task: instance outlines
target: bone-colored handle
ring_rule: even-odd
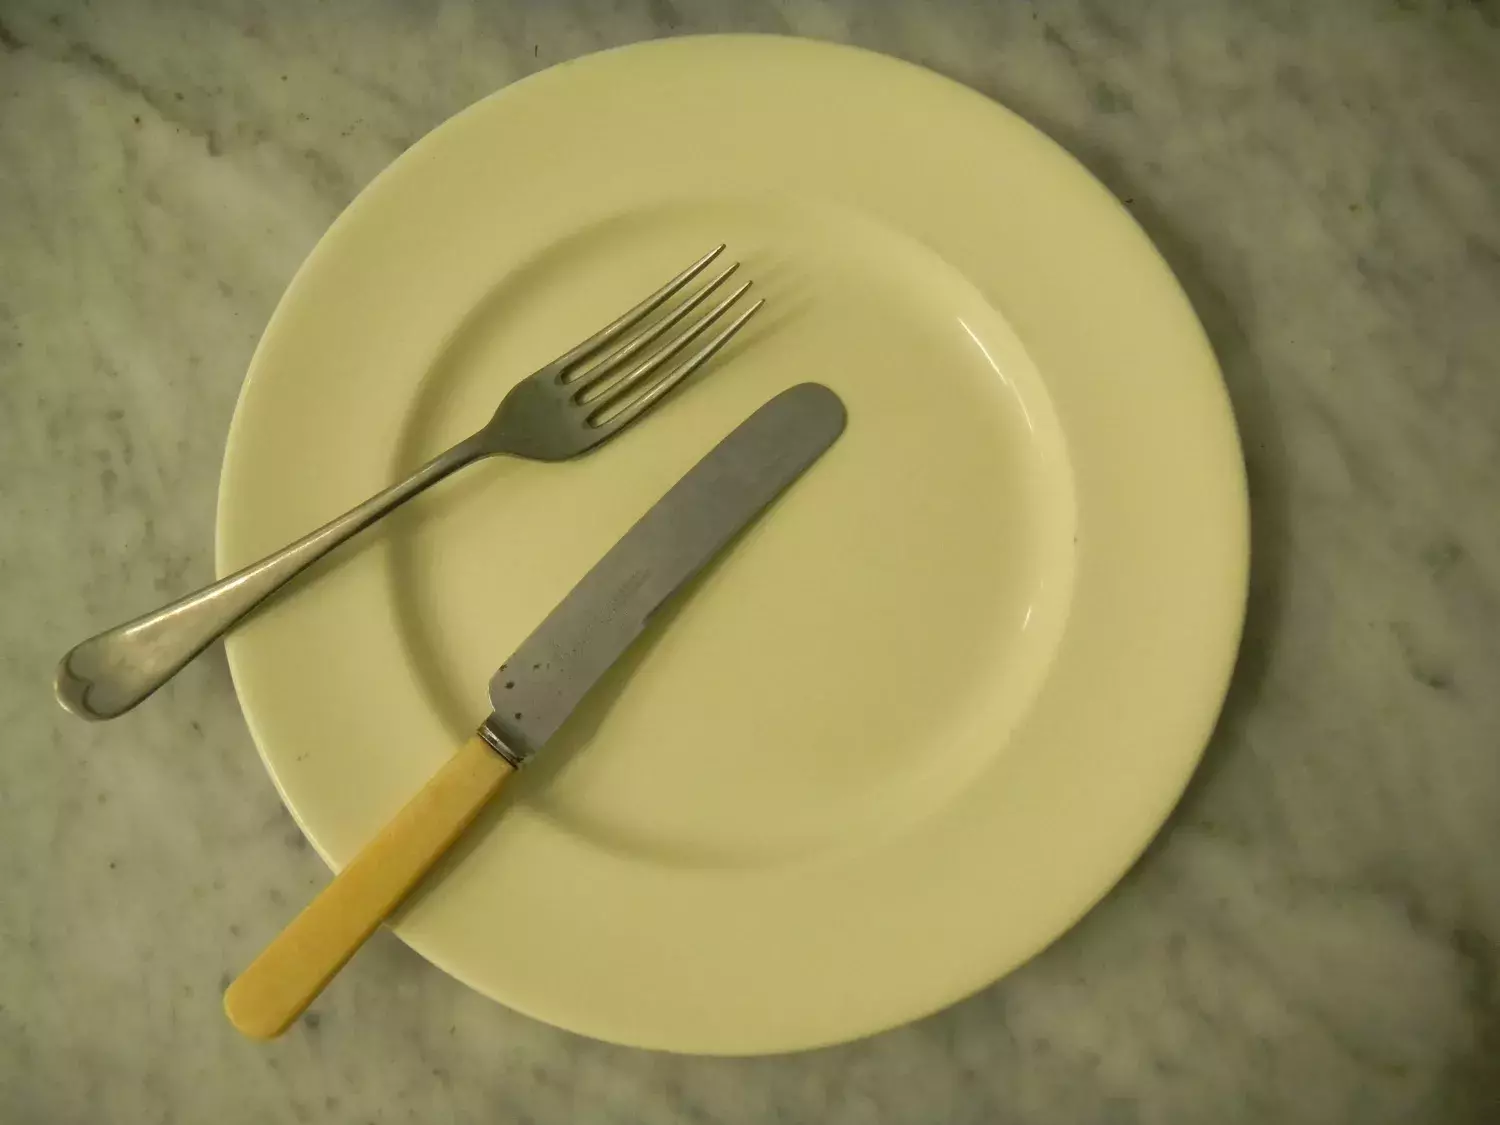
[[[266,1039],[280,1035],[309,1005],[376,928],[389,917],[500,788],[514,769],[478,735],[470,739],[381,831],[234,981],[225,993],[224,1006],[231,1023],[247,1036]]]

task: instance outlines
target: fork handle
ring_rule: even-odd
[[[411,476],[275,553],[162,608],[90,638],[70,650],[59,663],[54,684],[57,698],[69,711],[91,721],[114,718],[140,703],[252,610],[313,563],[411,497],[485,454],[477,438],[466,439],[417,469]]]

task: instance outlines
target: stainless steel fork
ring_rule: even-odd
[[[757,301],[737,313],[729,323],[677,363],[671,363],[728,313],[752,284],[746,280],[706,312],[690,317],[738,268],[732,263],[656,318],[652,317],[705,271],[726,247],[719,245],[609,325],[513,387],[484,428],[418,468],[411,476],[269,557],[158,610],[90,638],[72,649],[60,662],[55,679],[56,696],[65,708],[90,721],[116,717],[140,703],[197,655],[301,571],[411,497],[468,464],[500,453],[546,462],[569,459],[604,442],[639,419],[731,339],[764,302]]]

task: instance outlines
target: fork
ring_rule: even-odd
[[[728,324],[676,365],[667,366],[729,312],[752,283],[745,281],[696,318],[683,324],[739,267],[731,263],[659,317],[652,316],[699,277],[726,247],[722,243],[611,323],[513,387],[484,427],[418,468],[412,475],[279,551],[169,605],[90,638],[69,651],[58,665],[54,687],[58,700],[68,710],[89,721],[114,718],[140,703],[207,647],[306,568],[404,502],[466,465],[501,453],[542,462],[570,459],[603,443],[640,419],[728,342],[765,302],[760,299],[736,314]]]

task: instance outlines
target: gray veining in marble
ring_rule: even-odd
[[[38,3],[0,3],[0,920],[0,1121],[9,1122],[954,1122],[1492,1122],[1500,1120],[1500,173],[1500,7],[1487,3],[870,3],[830,0],[596,3]],[[267,915],[283,916],[326,878],[260,770],[219,654],[201,660],[140,711],[107,727],[78,724],[49,701],[51,664],[76,638],[210,578],[215,476],[234,399],[255,340],[288,278],[330,220],[381,167],[443,118],[506,82],[570,56],[643,37],[727,28],[776,31],[855,42],[929,65],[1007,103],[1064,142],[1128,203],[1182,278],[1220,353],[1245,438],[1253,487],[1255,568],[1247,645],[1219,731],[1172,824],[1119,889],[1059,944],[999,985],[941,1015],[867,1041],[801,1056],[745,1061],[669,1058],[588,1042],[534,1023],[466,991],[381,934],[290,1036],[267,1048],[238,1039],[219,1014],[218,990],[254,951]]]

